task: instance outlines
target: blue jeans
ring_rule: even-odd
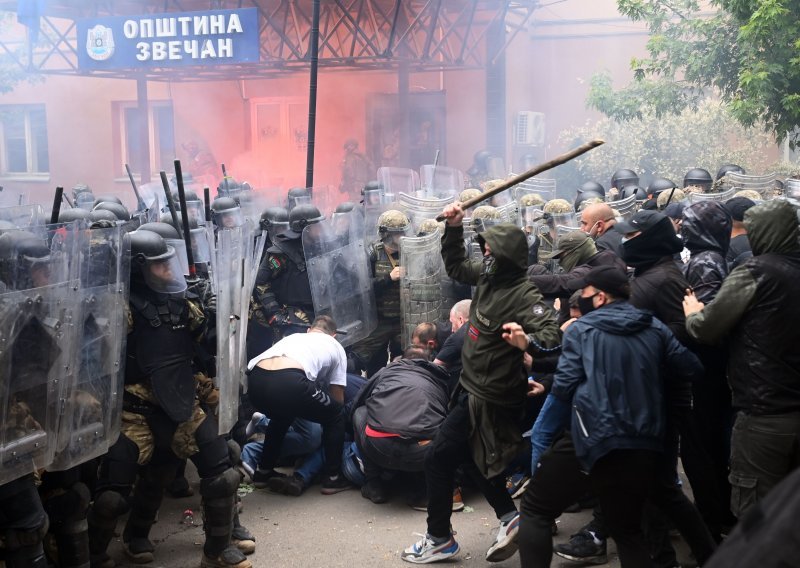
[[[290,427],[283,441],[279,455],[280,459],[291,457],[304,456],[313,453],[321,447],[322,439],[322,425],[302,418],[296,418]],[[263,452],[264,442],[248,442],[242,449],[241,460],[255,471],[257,469]],[[270,419],[265,417],[256,426],[255,432],[265,432]]]

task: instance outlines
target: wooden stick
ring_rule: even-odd
[[[466,210],[528,179],[565,163],[603,144],[604,140],[596,139],[584,144],[574,149],[556,157],[549,161],[534,167],[525,172],[505,181],[504,183],[480,195],[466,201],[461,204],[462,208]],[[435,219],[438,221],[444,221],[445,217],[440,215]]]

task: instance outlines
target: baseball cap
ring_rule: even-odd
[[[574,251],[587,241],[591,239],[589,235],[579,230],[575,230],[560,236],[557,241],[555,250],[546,257],[551,258],[558,258],[564,254]]]
[[[626,273],[619,267],[611,265],[602,265],[593,268],[581,278],[571,281],[568,286],[571,289],[575,290],[583,288],[587,286],[592,286],[598,290],[612,294],[613,296],[627,299],[630,295],[630,290],[628,277]]]
[[[676,203],[671,203],[664,208],[663,214],[672,219],[681,219],[684,210],[686,206],[683,202],[674,202]]]
[[[746,197],[733,197],[724,203],[724,207],[735,221],[743,222],[744,214],[747,210],[755,205],[754,201]]]
[[[652,210],[639,210],[627,221],[617,222],[614,226],[615,230],[624,234],[642,231],[646,231],[656,225],[660,221],[665,219],[665,215],[658,211]]]

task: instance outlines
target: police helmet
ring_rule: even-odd
[[[613,174],[611,178],[611,187],[621,190],[623,187],[631,185],[637,185],[639,181],[639,177],[632,169],[618,169]]]
[[[130,233],[131,261],[132,272],[143,276],[145,284],[153,291],[166,294],[179,294],[186,290],[186,282],[178,255],[173,247],[168,245],[163,237],[159,233],[140,229]]]
[[[747,174],[746,173],[745,169],[738,165],[734,164],[725,164],[720,167],[718,171],[715,179],[719,180],[729,173]]]
[[[552,215],[561,215],[573,212],[573,207],[567,200],[560,198],[552,199],[546,202],[543,208],[543,212]]]
[[[654,179],[647,188],[647,192],[648,196],[657,196],[663,191],[672,189],[677,187],[675,183],[670,180],[666,178],[659,177]]]
[[[267,208],[262,212],[259,223],[262,230],[269,230],[274,226],[279,226],[285,229],[289,223],[289,216],[288,212],[285,208],[278,206],[273,206]]]
[[[88,220],[94,223],[102,221],[107,221],[113,224],[112,226],[117,223],[118,220],[116,215],[110,211],[105,209],[96,209],[89,212]]]
[[[401,211],[393,209],[391,209],[382,213],[377,220],[378,229],[381,234],[392,232],[406,232],[410,225],[410,221],[406,214]]]
[[[600,203],[604,202],[604,196],[598,192],[590,191],[586,191],[584,192],[578,193],[574,203],[574,208],[575,212],[579,212],[587,205],[591,203]]]
[[[95,205],[94,209],[103,209],[111,212],[121,221],[130,221],[130,214],[125,206],[120,203],[112,201],[103,201]]]
[[[301,233],[306,226],[322,221],[324,218],[318,208],[312,204],[297,204],[289,214],[289,228],[296,233]]]
[[[91,216],[91,212],[81,208],[76,208],[61,210],[59,211],[58,222],[61,223],[69,223],[82,220],[90,220]],[[104,211],[107,213],[116,221],[117,220],[115,215],[109,211]]]
[[[602,197],[606,196],[605,195],[605,188],[599,183],[595,181],[587,181],[580,186],[578,190],[578,194],[587,193],[594,193],[598,194]]]
[[[710,173],[706,170],[702,168],[692,168],[685,173],[683,184],[684,189],[689,186],[698,186],[708,190],[713,185],[713,180]]]

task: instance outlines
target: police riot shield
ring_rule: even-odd
[[[465,178],[464,173],[457,169],[448,167],[431,165],[423,165],[420,169],[420,189],[423,197],[440,198],[456,198],[465,188]]]
[[[18,205],[0,208],[0,220],[6,221],[21,229],[29,229],[35,227],[44,227],[45,219],[45,214],[43,208],[37,204],[32,205]]]
[[[687,195],[688,201],[692,204],[704,201],[718,201],[723,203],[733,197],[736,192],[741,190],[733,186],[731,189],[716,193],[708,193],[692,192]]]
[[[245,236],[248,222],[241,226],[220,229],[217,234],[217,240],[215,269],[217,310],[217,354],[216,383],[219,390],[218,425],[220,435],[228,434],[235,423],[238,415],[239,395],[241,380],[243,354],[239,353],[240,337],[246,333],[247,312],[242,313],[242,299],[247,242]]]
[[[442,284],[446,273],[440,250],[441,233],[438,229],[434,232],[421,237],[403,237],[400,242],[400,261],[401,271],[400,290],[402,327],[401,340],[403,350],[409,345],[413,331],[418,324],[425,322],[436,322],[441,316],[443,299]]]
[[[519,209],[518,205],[515,201],[511,201],[503,205],[497,207],[498,212],[500,216],[500,222],[504,223],[508,223],[517,224],[518,222]]]
[[[608,203],[611,208],[623,219],[627,220],[639,209],[639,202],[636,201],[636,196],[635,194],[625,198]]]
[[[800,200],[800,179],[793,178],[789,178],[785,180],[785,185],[784,192],[786,197],[790,199],[796,200]]]
[[[403,193],[400,193],[397,200],[398,208],[406,214],[411,222],[413,235],[418,234],[421,223],[426,220],[435,219],[442,211],[446,205],[453,203],[456,198],[457,194],[447,196],[442,198],[428,197],[423,198]]]
[[[348,346],[368,336],[377,326],[376,306],[369,263],[364,241],[364,219],[360,211],[354,210],[344,215],[338,216],[335,224],[328,220],[306,226],[303,231],[302,238],[308,276],[316,316],[327,315],[335,320],[337,327],[337,339],[344,346]],[[343,219],[349,219],[349,226],[343,223]]]
[[[74,382],[66,386],[62,411],[59,422],[56,454],[49,469],[57,471],[68,469],[104,454],[119,436],[124,378],[124,358],[127,330],[126,313],[119,307],[127,304],[130,258],[127,235],[120,225],[112,228],[83,231],[87,238],[80,242],[81,250],[79,308],[76,323],[76,357],[77,369]]]
[[[519,202],[524,195],[532,193],[538,194],[542,197],[543,203],[556,198],[556,180],[552,179],[536,178],[534,177],[517,184],[512,190],[515,201]]]
[[[26,231],[2,235],[12,252],[4,255],[2,271],[4,293],[0,294],[0,422],[0,485],[31,472],[50,465],[55,454],[60,411],[65,405],[65,393],[74,380],[77,365],[75,361],[78,313],[77,292],[80,288],[79,280],[70,279],[80,264],[75,249],[77,241],[74,229],[62,229],[60,239],[49,239],[56,244],[52,250],[47,239]]]
[[[754,190],[760,193],[764,199],[770,199],[774,197],[773,193],[776,187],[776,173],[771,173],[759,176],[742,174],[734,172],[728,172],[724,177],[723,185],[725,189],[732,188],[737,191],[744,190]]]

